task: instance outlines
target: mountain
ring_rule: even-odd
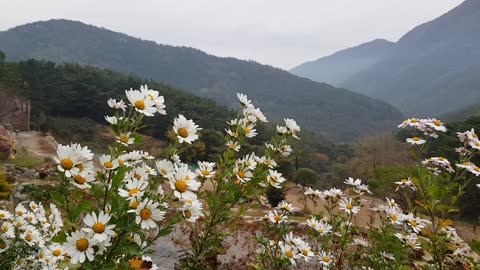
[[[233,58],[223,58],[209,55],[199,50],[185,47],[173,47],[139,39],[79,22],[63,20],[51,20],[22,25],[0,33],[0,49],[6,53],[8,60],[18,61],[30,58],[43,59],[58,62],[74,62],[79,64],[107,68],[126,73],[132,73],[147,79],[152,79],[183,89],[200,96],[207,97],[227,106],[233,106],[237,104],[235,92],[243,92],[249,95],[265,112],[271,119],[278,120],[284,117],[294,117],[304,129],[320,132],[338,142],[353,140],[359,136],[379,133],[393,128],[395,123],[403,117],[400,112],[389,104],[343,89],[295,76],[283,70],[251,61],[244,61]]]
[[[418,116],[432,116],[458,110],[476,103],[480,96],[480,37],[480,0],[466,0],[462,4],[436,19],[416,27],[402,37],[378,62],[366,69],[360,69],[338,85],[385,101],[394,105],[407,115]]]
[[[384,56],[388,54],[394,45],[394,43],[383,39],[378,39],[360,45],[337,52],[329,56],[323,57],[314,61],[304,63],[290,70],[293,74],[320,82],[324,82],[335,85],[341,85],[346,80],[358,72],[369,68],[383,59]]]

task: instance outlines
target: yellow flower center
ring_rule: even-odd
[[[347,204],[346,207],[346,209],[351,210],[353,209],[353,205],[351,204]]]
[[[318,229],[318,232],[321,234],[325,233],[324,232],[324,230],[322,229]]]
[[[138,201],[134,201],[130,203],[130,208],[135,209],[138,207],[139,203]]]
[[[23,216],[24,212],[23,214],[23,211],[17,211],[17,213],[19,216]]]
[[[160,170],[163,175],[166,175],[167,173],[168,172],[164,169],[162,169]]]
[[[210,175],[210,172],[207,170],[203,170],[202,173],[205,177],[206,176]]]
[[[416,221],[413,221],[410,223],[412,227],[417,227],[418,225]]]
[[[83,185],[86,181],[86,179],[80,175],[76,175],[74,178],[74,181],[78,184]]]
[[[45,256],[43,252],[39,253],[39,259],[43,259]]]
[[[119,140],[123,143],[128,143],[129,139],[130,138],[124,135],[121,135],[119,138]]]
[[[129,196],[131,197],[138,193],[140,190],[141,189],[139,189],[135,187],[136,188],[131,189],[129,192]]]
[[[328,263],[329,263],[331,259],[329,257],[325,256],[322,258],[322,260],[323,262]]]
[[[103,162],[105,163],[103,164],[105,168],[109,169],[113,167],[113,166],[112,162],[108,161],[107,162]]]
[[[189,133],[187,129],[183,127],[181,128],[179,128],[177,132],[180,136],[184,138],[188,137]]]
[[[293,258],[293,252],[290,250],[289,250],[285,252],[285,256],[289,258]]]
[[[151,98],[149,99],[153,101],[154,100],[154,96],[152,94],[148,94],[148,97]]]
[[[150,209],[146,208],[145,208],[140,211],[140,216],[143,220],[147,220],[151,218],[152,213]]]
[[[245,172],[241,171],[238,171],[237,174],[240,178],[245,178],[246,177]]]
[[[123,166],[124,164],[124,160],[120,159],[118,159],[118,162],[120,166]]]
[[[397,221],[398,219],[397,215],[396,214],[392,214],[391,217],[391,218],[393,221]]]
[[[412,138],[413,141],[419,141],[422,139],[420,138],[415,136],[415,137]]]
[[[87,239],[83,238],[76,240],[76,246],[77,250],[82,252],[88,249],[89,245],[89,241]]]
[[[0,218],[5,218],[7,216],[3,213],[0,213]]]
[[[61,161],[61,165],[63,169],[68,170],[72,169],[73,167],[73,161],[70,159],[64,159],[62,160]]]
[[[25,240],[29,242],[33,239],[31,235],[29,233],[25,238]]]
[[[186,191],[188,186],[186,182],[182,180],[175,182],[175,186],[176,190],[182,193]]]
[[[75,166],[76,167],[77,167],[81,173],[84,169],[84,168],[83,164],[80,163]]]
[[[476,133],[472,133],[472,137],[474,138],[478,138],[478,135]]]
[[[136,100],[134,104],[136,108],[140,110],[144,110],[145,108],[145,102],[142,100]]]
[[[304,249],[303,248],[302,253],[304,256],[308,256],[308,250]]]
[[[192,215],[191,212],[192,211],[186,210],[185,209],[184,214],[187,219],[191,218]]]
[[[245,127],[244,130],[245,133],[248,134],[252,131],[251,130],[249,127]]]
[[[53,256],[57,257],[61,255],[61,251],[58,249],[54,250],[53,249],[52,254]]]
[[[418,121],[416,119],[412,119],[411,122],[412,123],[417,123]]]
[[[141,176],[140,175],[135,173],[134,175],[134,179],[135,178],[138,180],[142,179],[141,178]]]
[[[437,120],[433,122],[435,124],[433,125],[440,126],[442,125],[442,122],[439,120]]]
[[[95,233],[100,234],[104,232],[105,230],[105,225],[101,223],[97,223],[93,225],[92,228]]]
[[[129,263],[130,268],[137,269],[139,270],[142,269],[143,260],[138,258],[132,258]]]
[[[407,183],[409,181],[406,179],[402,179],[401,182],[403,183]]]
[[[274,220],[278,222],[282,220],[282,217],[278,215],[277,214],[274,218]]]
[[[9,227],[8,226],[4,226],[3,229],[3,230],[5,233],[9,231]]]

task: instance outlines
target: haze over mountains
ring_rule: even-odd
[[[200,96],[211,98],[220,103],[230,106],[237,104],[235,92],[243,92],[249,95],[264,111],[271,118],[279,120],[284,117],[294,117],[304,129],[316,131],[328,136],[338,142],[351,140],[363,135],[376,134],[394,128],[395,124],[403,117],[397,109],[386,103],[344,89],[298,77],[280,69],[250,61],[244,61],[233,58],[216,57],[192,48],[167,46],[150,41],[146,41],[79,22],[63,20],[52,20],[24,25],[0,33],[0,50],[5,52],[9,61],[13,61],[31,58],[50,60],[57,62],[74,62],[83,65],[90,65],[138,75],[145,78],[157,80],[186,90]]]
[[[459,6],[435,20],[418,26],[406,34],[396,43],[377,40],[339,52],[330,56],[306,63],[292,69],[292,73],[319,81],[326,82],[383,100],[394,105],[407,115],[412,116],[432,116],[462,109],[480,101],[480,0],[466,0]]]

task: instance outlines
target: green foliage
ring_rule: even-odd
[[[10,194],[11,193],[13,189],[13,185],[7,182],[7,176],[5,171],[3,167],[0,164],[0,200],[8,199]]]
[[[285,199],[285,192],[282,187],[282,189],[272,188],[274,187],[269,187],[266,192],[266,194],[268,201],[272,207],[276,207],[279,203]]]
[[[294,182],[303,186],[310,186],[314,185],[318,178],[318,174],[313,170],[308,168],[299,168],[295,173],[294,178]]]
[[[378,168],[374,171],[374,176],[368,180],[368,183],[374,193],[379,196],[383,197],[394,192],[395,186],[394,182],[400,181],[401,179],[405,179],[409,177],[414,177],[418,175],[418,170],[417,166],[396,166],[386,166]]]

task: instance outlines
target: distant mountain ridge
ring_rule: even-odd
[[[381,99],[394,105],[406,114],[414,116],[432,116],[459,110],[478,102],[480,95],[480,0],[466,0],[462,4],[436,19],[416,27],[402,37],[399,41],[395,43],[387,54],[381,56],[379,61],[367,69],[359,69],[351,75],[344,78],[335,85],[347,88],[357,92]],[[324,66],[319,72],[329,68],[323,61]]]
[[[357,46],[339,51],[329,56],[323,57],[314,61],[307,62],[291,69],[290,72],[299,76],[305,77],[320,82],[324,82],[336,85],[340,85],[347,79],[361,70],[365,70],[382,60],[383,57],[390,52],[394,45],[394,43],[383,39],[378,39]]]
[[[349,91],[295,76],[283,70],[249,61],[227,58],[216,57],[192,48],[161,45],[151,41],[146,41],[108,30],[78,22],[63,20],[52,20],[19,26],[0,33],[0,50],[5,51],[8,60],[21,60],[31,58],[50,60],[57,62],[74,62],[83,65],[90,65],[138,75],[145,78],[163,82],[186,90],[197,95],[210,98],[224,105],[233,106],[237,104],[235,92],[245,92],[273,119],[280,119],[284,117],[294,117],[306,129],[319,132],[336,141],[348,141],[360,136],[379,133],[393,128],[398,121],[403,117],[400,112],[389,104]]]

